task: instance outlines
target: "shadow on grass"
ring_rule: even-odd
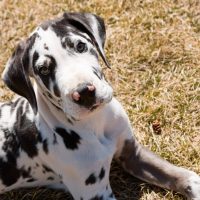
[[[111,186],[115,195],[118,200],[136,200],[140,199],[145,192],[153,191],[161,193],[164,197],[167,193],[168,192],[158,187],[150,185],[141,181],[138,179],[133,177],[127,173],[115,162],[113,162],[112,165],[111,169],[110,178]],[[62,191],[44,188],[34,188],[30,189],[22,189],[16,190],[0,195],[0,200],[73,200],[69,193],[68,194]]]

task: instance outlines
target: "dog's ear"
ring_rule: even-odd
[[[3,72],[2,77],[3,80],[8,87],[14,92],[26,98],[29,102],[35,114],[37,113],[37,106],[36,97],[29,76],[29,68],[30,62],[29,53],[35,40],[35,35],[33,35],[25,41],[19,43],[16,48],[11,57],[8,61],[6,67]]]
[[[86,33],[91,39],[99,53],[106,65],[110,68],[110,66],[106,58],[104,51],[104,47],[106,36],[105,25],[103,19],[93,14],[87,13],[64,13],[63,16],[62,20],[59,22],[63,23],[67,23],[75,27],[79,30]]]

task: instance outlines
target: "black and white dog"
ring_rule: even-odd
[[[200,200],[200,177],[194,172],[173,165],[153,154],[138,143],[134,136],[127,116],[121,105],[112,95],[112,89],[105,80],[98,59],[99,55],[108,66],[104,53],[105,29],[103,20],[96,15],[85,13],[65,13],[62,17],[42,23],[30,36],[27,40],[20,43],[9,60],[3,75],[3,80],[10,89],[21,96],[9,103],[1,103],[0,110],[0,192],[2,193],[19,187],[48,186],[56,188],[62,188],[71,193],[75,200],[114,200],[115,198],[110,187],[109,178],[110,165],[113,158],[119,161],[130,174],[155,185],[177,191],[194,200]],[[34,79],[35,83],[33,88],[30,76]]]

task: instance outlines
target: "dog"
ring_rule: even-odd
[[[75,200],[112,200],[116,199],[111,189],[109,178],[110,167],[112,159],[117,160],[127,172],[138,178],[155,185],[182,193],[189,199],[200,200],[200,177],[194,172],[173,165],[159,157],[138,143],[133,133],[128,117],[120,103],[113,96],[113,90],[105,79],[99,62],[100,58],[109,67],[104,51],[106,33],[103,19],[93,14],[87,13],[64,13],[61,17],[46,21],[39,25],[27,39],[19,43],[7,64],[2,76],[4,82],[12,91],[19,95],[13,101],[0,104],[0,193],[23,187],[45,186],[53,188],[59,188],[69,192]]]

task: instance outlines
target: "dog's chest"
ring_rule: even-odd
[[[86,167],[87,169],[90,168],[95,168],[101,165],[110,165],[111,160],[115,151],[115,142],[112,140],[108,138],[107,139],[103,133],[99,134],[97,134],[101,136],[99,137],[93,133],[88,131],[87,133],[81,134],[82,135],[82,139],[80,143],[79,149],[77,149],[76,153],[74,150],[74,153],[75,159],[81,162],[79,166]]]
[[[112,139],[105,136],[103,132],[104,130],[100,127],[94,129],[91,125],[90,128],[82,127],[82,129],[75,127],[73,129],[55,128],[54,131],[54,136],[51,141],[49,139],[49,150],[47,154],[41,151],[41,155],[43,160],[48,163],[51,168],[56,171],[62,175],[64,173],[68,183],[68,185],[82,185],[92,184],[98,182],[104,183],[102,181],[108,182],[109,173],[110,169],[110,165],[115,151],[116,146],[116,142]],[[67,139],[74,143],[73,145],[68,144]]]

